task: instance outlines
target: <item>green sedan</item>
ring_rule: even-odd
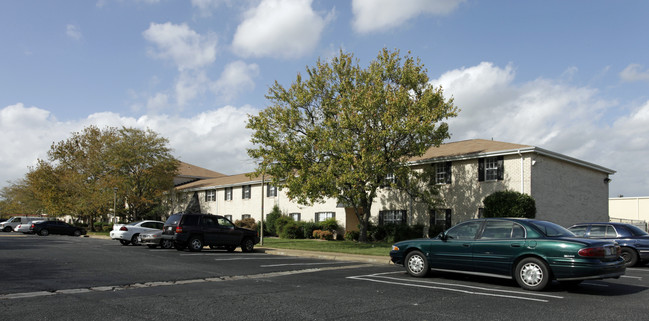
[[[418,239],[399,242],[393,245],[390,255],[392,262],[404,266],[409,274],[416,277],[426,276],[430,271],[452,272],[511,279],[515,279],[520,286],[525,289],[539,291],[544,289],[553,279],[569,285],[578,285],[582,280],[593,279],[618,278],[625,273],[625,264],[620,255],[621,250],[617,242],[576,238],[574,234],[559,225],[546,221],[512,218],[486,218],[467,221],[459,224],[431,239]]]

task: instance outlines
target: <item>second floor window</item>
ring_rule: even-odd
[[[504,180],[504,161],[503,156],[498,156],[496,157],[490,157],[482,158],[478,159],[478,181],[487,181]]]
[[[439,163],[435,164],[435,184],[450,184],[451,182],[451,162],[445,162],[443,163]]]
[[[216,201],[216,190],[207,190],[205,196],[205,201],[208,202],[212,201]]]
[[[233,188],[231,187],[226,187],[225,190],[225,200],[232,200],[233,190]]]
[[[249,185],[244,185],[246,186],[242,186],[242,199],[250,199],[251,197],[251,186]]]
[[[267,197],[276,197],[277,195],[277,187],[273,185],[267,185]]]

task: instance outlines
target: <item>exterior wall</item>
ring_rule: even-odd
[[[621,219],[642,221],[649,222],[649,197],[622,197],[618,198],[610,198],[608,201],[610,219]]]
[[[536,203],[538,219],[551,221],[564,226],[568,226],[577,223],[589,221],[608,221],[608,184],[603,181],[607,178],[607,174],[584,167],[541,155],[537,155],[532,168],[532,195]]]

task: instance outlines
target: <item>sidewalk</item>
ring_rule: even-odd
[[[309,251],[275,248],[260,246],[255,247],[255,252],[260,252],[272,255],[290,256],[331,260],[340,261],[359,262],[373,264],[392,264],[389,255],[383,256],[359,255],[342,253]],[[86,237],[106,239],[111,239],[107,236],[92,235]]]

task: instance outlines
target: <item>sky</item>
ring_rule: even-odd
[[[350,53],[365,67],[385,48],[418,57],[425,66],[432,85],[442,87],[445,98],[453,98],[460,114],[448,121],[451,137],[447,142],[479,138],[536,146],[615,170],[609,189],[609,197],[649,196],[649,25],[647,1],[618,1],[392,0],[323,1],[319,0],[69,0],[63,1],[3,0],[0,7],[0,187],[23,178],[38,159],[45,159],[52,144],[66,139],[89,125],[151,129],[168,139],[174,155],[182,161],[229,175],[252,171],[256,163],[247,156],[246,149],[252,147],[246,120],[270,104],[264,97],[275,81],[287,87],[319,60],[327,61],[342,51]]]

